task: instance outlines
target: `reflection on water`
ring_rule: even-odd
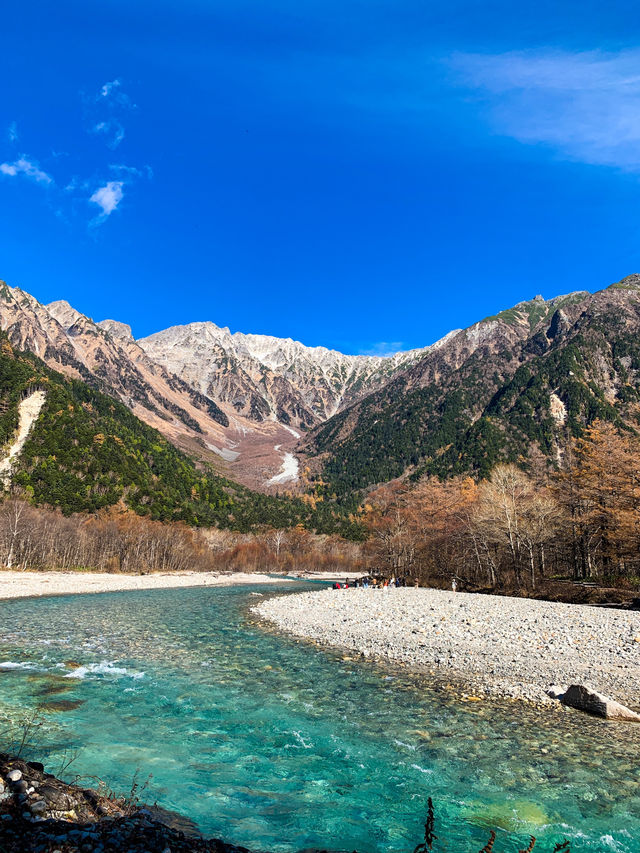
[[[51,748],[50,769],[72,749],[82,747],[68,774],[98,775],[117,790],[128,792],[134,774],[153,777],[145,796],[196,820],[203,831],[256,849],[292,851],[313,846],[365,851],[408,851],[421,840],[427,795],[434,797],[440,850],[475,851],[487,841],[487,826],[498,830],[498,842],[508,834],[525,847],[530,833],[538,837],[541,851],[567,836],[576,850],[640,851],[640,792],[638,785],[640,727],[608,723],[565,711],[534,711],[515,703],[463,703],[452,689],[428,687],[406,673],[387,671],[266,632],[248,614],[253,589],[200,588],[0,602],[0,732],[3,709],[41,705],[48,723],[38,734]]]

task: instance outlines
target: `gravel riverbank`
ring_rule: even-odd
[[[92,572],[34,571],[22,571],[0,570],[0,600],[6,599],[49,595],[112,592],[123,591],[208,586],[226,586],[263,583],[286,583],[288,579],[253,573],[239,573],[217,574],[197,572],[179,572],[155,573],[144,575],[116,574]]]
[[[384,591],[369,589],[327,590],[273,597],[252,610],[282,629],[321,644],[349,649],[365,657],[382,657],[432,674],[459,680],[474,693],[549,703],[546,692],[553,684],[564,688],[573,683],[586,683],[637,710],[640,706],[640,613],[603,608],[506,597],[456,593],[438,590],[401,588]]]

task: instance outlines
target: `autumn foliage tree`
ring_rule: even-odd
[[[418,540],[412,521],[414,510],[414,500],[413,493],[405,483],[393,482],[377,489],[369,495],[364,507],[364,523],[369,535],[366,551],[371,569],[393,575],[413,575],[415,568],[415,553]]]
[[[566,536],[571,545],[571,562],[575,578],[601,578],[613,583],[617,579],[637,576],[640,571],[640,443],[637,436],[628,432],[620,432],[611,423],[596,421],[573,445],[569,463],[556,480],[555,488],[558,499],[566,511]]]
[[[450,585],[453,578],[462,574],[460,567],[468,564],[471,556],[469,539],[467,535],[470,511],[477,499],[477,485],[471,478],[457,477],[442,481],[435,477],[424,477],[418,483],[413,492],[414,499],[411,503],[410,528],[416,537],[417,575],[423,583],[443,581]]]
[[[482,482],[479,487],[476,501],[470,514],[470,534],[473,538],[475,555],[480,565],[484,565],[492,587],[499,584],[507,570],[512,573],[517,587],[522,588],[526,583],[535,589],[538,576],[544,573],[544,559],[545,547],[554,540],[561,518],[561,511],[555,499],[546,488],[535,483],[525,472],[513,465],[499,465],[493,470],[489,480]]]

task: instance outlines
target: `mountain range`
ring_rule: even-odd
[[[62,300],[45,305],[21,289],[0,282],[0,326],[15,347],[36,354],[50,367],[72,378],[80,379],[120,400],[147,424],[156,428],[174,444],[200,460],[212,464],[219,472],[253,488],[291,487],[297,480],[297,466],[291,453],[302,432],[325,421],[372,390],[382,387],[392,376],[421,357],[429,348],[403,353],[390,358],[346,355],[321,347],[308,347],[289,339],[234,333],[209,322],[173,327],[136,342],[128,325],[111,319],[95,322]]]
[[[142,420],[201,463],[212,464],[218,473],[255,489],[313,491],[317,494],[345,496],[396,477],[469,472],[484,474],[499,460],[541,456],[554,465],[560,460],[568,438],[598,416],[630,426],[636,425],[640,390],[640,276],[633,275],[594,294],[579,290],[546,301],[540,296],[450,334],[433,345],[389,357],[355,356],[275,337],[238,333],[206,321],[173,327],[136,341],[128,325],[112,320],[95,322],[61,300],[44,306],[21,289],[0,284],[0,324],[14,347],[32,352],[52,368],[116,398]]]
[[[632,429],[638,427],[640,407],[640,275],[633,275],[596,293],[578,291],[546,301],[540,297],[524,302],[451,335],[447,342],[392,378],[382,390],[375,391],[309,433],[301,446],[330,493],[345,494],[398,477],[430,473],[443,477],[460,472],[484,476],[500,461],[525,462],[535,457],[551,466],[560,463],[570,437],[575,436],[598,417]]]

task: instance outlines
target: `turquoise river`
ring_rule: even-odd
[[[65,778],[86,774],[103,780],[119,793],[127,793],[136,774],[140,783],[152,774],[143,798],[191,817],[203,832],[258,850],[297,851],[312,847],[340,850],[411,852],[422,836],[427,797],[432,795],[436,810],[437,850],[474,853],[486,843],[490,826],[499,831],[494,853],[527,847],[529,834],[539,837],[536,851],[551,851],[558,840],[571,839],[573,851],[640,851],[640,727],[608,723],[570,712],[532,710],[520,704],[464,701],[445,685],[427,684],[413,675],[326,651],[266,629],[249,611],[262,594],[274,594],[273,585],[231,588],[201,588],[0,601],[0,737],[7,743],[8,720],[39,707],[44,723],[30,733],[32,755],[42,759],[53,773],[77,750]]]

